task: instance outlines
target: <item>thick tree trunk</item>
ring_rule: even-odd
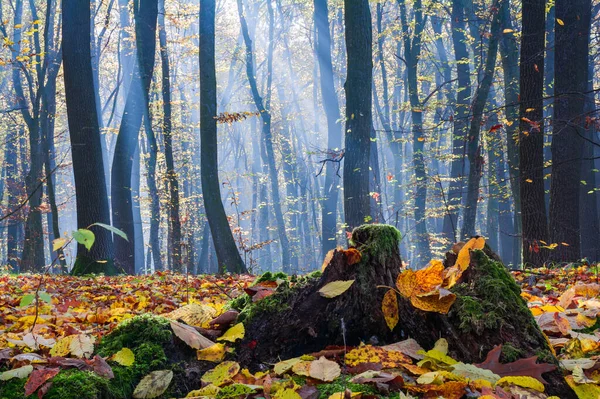
[[[63,24],[62,28],[63,46],[63,60],[66,100],[76,193],[77,211],[77,227],[87,228],[94,223],[110,224],[110,218],[102,154],[100,142],[101,138],[95,102],[90,49],[90,5],[89,1],[75,0],[63,0]],[[73,272],[83,274],[98,272],[109,274],[116,273],[113,263],[113,243],[111,233],[103,228],[93,227],[96,238],[91,250],[87,251],[83,245],[78,245],[77,258]]]
[[[523,254],[523,265],[539,267],[547,260],[547,251],[541,248],[541,241],[548,242],[548,228],[544,192],[544,128],[543,115],[544,53],[539,50],[544,47],[545,39],[545,0],[529,0],[523,2],[523,31],[521,43],[520,79],[520,107],[519,164],[520,174],[519,178],[522,228]]]
[[[347,78],[344,86],[346,95],[345,157],[343,170],[344,186],[344,202],[345,224],[351,229],[365,223],[371,215],[369,199],[369,168],[371,147],[372,113],[372,32],[370,8],[367,0],[360,0],[356,1],[344,0],[345,41],[347,49]]]
[[[586,95],[587,79],[588,39],[589,35],[591,4],[589,0],[558,0],[555,6],[556,10],[555,83],[555,93],[552,147],[552,177],[550,193],[550,238],[552,243],[557,243],[558,247],[551,253],[553,259],[560,262],[576,261],[580,259],[580,233],[579,212],[580,182],[585,118],[583,114]]]

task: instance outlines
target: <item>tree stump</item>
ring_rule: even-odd
[[[472,251],[470,265],[461,278],[460,282],[450,290],[458,296],[447,315],[419,310],[412,306],[409,300],[398,296],[399,322],[392,331],[388,328],[381,309],[382,300],[387,289],[382,287],[395,287],[397,277],[403,271],[398,247],[400,234],[394,227],[385,225],[363,225],[353,231],[351,245],[363,255],[358,263],[352,264],[355,251],[334,250],[321,277],[290,288],[279,287],[275,294],[250,306],[255,307],[245,321],[246,336],[239,349],[239,362],[254,369],[285,359],[319,351],[330,345],[343,345],[354,346],[364,342],[383,345],[413,337],[423,348],[430,349],[440,337],[446,338],[449,344],[449,356],[466,363],[478,363],[483,361],[489,351],[497,345],[503,344],[502,361],[507,362],[538,355],[540,361],[558,364],[548,343],[520,295],[520,289],[497,256],[487,247],[482,251]],[[543,375],[548,382],[547,393],[564,398],[577,398],[558,369]],[[318,291],[328,283],[340,280],[355,280],[351,287],[341,295],[330,299],[321,296]],[[454,265],[449,252],[445,265]],[[262,301],[270,301],[268,306],[260,305]]]

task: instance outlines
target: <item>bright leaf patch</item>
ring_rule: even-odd
[[[320,295],[327,298],[333,298],[338,296],[342,294],[348,290],[355,280],[341,280],[337,281],[331,282],[322,287],[319,291]]]

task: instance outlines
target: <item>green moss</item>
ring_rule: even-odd
[[[556,357],[552,354],[550,350],[545,349],[541,349],[537,351],[536,350],[535,354],[538,358],[538,363],[543,363],[558,364]]]
[[[255,303],[248,301],[248,303],[241,311],[238,317],[238,321],[246,323],[253,319],[256,315],[262,315],[272,313],[280,312],[289,308],[289,306],[286,301],[293,294],[293,288],[290,288],[288,284],[284,283],[277,288],[276,293],[265,298]]]
[[[103,274],[109,276],[114,276],[119,274],[114,264],[114,260],[108,260],[107,262],[103,263],[98,262],[88,257],[84,256],[78,256],[73,267],[71,271],[71,275],[76,276],[81,276],[91,274]]]
[[[392,252],[397,250],[401,238],[401,234],[398,229],[390,225],[382,224],[366,224],[358,227],[352,232],[352,237],[349,244],[357,247],[360,251],[362,255],[362,263],[367,264],[369,258],[376,258],[380,263],[384,263],[386,257]]]
[[[126,398],[126,396],[122,396],[112,391],[110,384],[113,382],[92,372],[86,371],[81,371],[74,369],[70,369],[62,371],[52,379],[52,386],[48,392],[44,397],[46,399],[109,399]]]
[[[261,282],[265,282],[281,280],[286,280],[288,277],[287,273],[279,272],[274,273],[270,272],[266,272],[260,276],[254,281],[253,285],[255,285]]]
[[[110,356],[125,347],[133,350],[145,344],[156,344],[160,345],[170,342],[172,338],[172,333],[169,321],[165,318],[148,314],[144,314],[124,321],[115,329],[103,338],[98,347],[98,353],[102,356]]]
[[[502,346],[501,356],[502,355],[501,361],[504,363],[510,363],[515,361],[525,356],[524,355],[523,351],[517,348],[510,343],[505,343]]]
[[[164,350],[164,346],[172,341],[173,334],[167,319],[149,314],[144,314],[122,322],[116,329],[103,338],[98,348],[98,354],[105,357],[110,356],[123,348],[128,348],[133,351],[135,358],[134,364],[129,367],[122,366],[115,363],[111,364],[115,377],[111,382],[111,388],[116,397],[130,398],[135,387],[141,378],[152,371],[169,367],[167,356]]]
[[[10,380],[0,382],[0,399],[21,399],[25,398],[25,391],[24,386],[28,378],[18,379],[15,378]],[[34,398],[36,395],[30,395],[29,398]]]
[[[459,317],[459,328],[464,332],[474,331],[478,334],[482,334],[487,329],[497,329],[502,327],[505,323],[514,325],[518,324],[525,333],[525,337],[537,342],[534,337],[539,330],[525,302],[520,296],[520,289],[512,277],[500,262],[494,261],[487,257],[483,251],[475,250],[471,254],[474,261],[471,266],[475,270],[469,270],[469,273],[474,273],[477,277],[468,284],[458,284],[451,289],[457,295],[457,299],[450,312],[449,317]]]
[[[370,394],[374,395],[378,393],[377,389],[373,386],[364,384],[360,384],[350,383],[348,376],[344,376],[339,378],[330,384],[326,384],[316,385],[319,392],[319,399],[326,399],[335,393],[339,392],[343,392],[347,389],[349,389],[353,392],[362,392],[365,396]]]

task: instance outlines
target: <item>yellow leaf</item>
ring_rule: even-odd
[[[211,383],[219,387],[231,381],[234,376],[240,371],[240,366],[237,362],[231,361],[225,361],[217,366],[213,369],[208,371],[201,377],[201,381],[206,384]]]
[[[478,249],[480,250],[484,248],[485,244],[485,240],[482,236],[478,238],[471,238],[463,247],[459,252],[456,263],[462,271],[466,270],[468,268],[470,261],[470,251],[473,250]]]
[[[216,397],[218,393],[220,390],[220,388],[212,384],[210,384],[200,389],[189,392],[186,396],[186,398],[197,397],[207,397],[212,398]]]
[[[339,366],[336,362],[329,360],[322,356],[317,360],[315,360],[310,363],[309,374],[311,378],[314,378],[325,382],[329,382],[333,381],[341,375],[341,370]]]
[[[333,257],[334,254],[336,250],[335,249],[331,249],[326,255],[324,259],[321,267],[321,271],[324,271]]]
[[[272,397],[275,399],[302,399],[302,398],[297,392],[292,389],[288,388],[280,390]]]
[[[217,310],[207,305],[192,303],[186,305],[167,314],[164,316],[173,320],[183,320],[187,325],[196,326],[200,326],[216,317]]]
[[[301,361],[303,361],[299,358],[293,358],[287,360],[281,361],[275,364],[274,367],[274,371],[277,375],[281,375],[287,372],[292,369],[293,366]]]
[[[123,348],[117,352],[108,359],[112,360],[123,366],[130,367],[128,366],[134,365],[133,364],[135,360],[135,356],[132,350],[128,348]]]
[[[558,18],[556,20],[559,25],[564,26],[564,21],[562,19]]]
[[[347,399],[347,397],[345,393],[343,392],[337,392],[331,395],[330,395],[328,399]],[[363,393],[361,392],[351,392],[350,397],[350,398],[354,398],[359,396]]]
[[[22,24],[16,24],[15,26],[14,24],[14,29],[18,29],[22,28]]]
[[[393,330],[397,324],[399,320],[399,314],[398,303],[396,293],[392,288],[385,293],[382,303],[382,311],[386,322],[391,331]]]
[[[245,335],[245,329],[243,323],[238,323],[226,331],[223,336],[217,338],[217,341],[223,341],[234,342],[238,340],[239,339],[243,339]]]
[[[355,280],[340,280],[329,283],[322,287],[319,291],[320,295],[327,298],[333,298],[338,296],[342,294],[348,290]]]
[[[533,180],[531,179],[526,179],[525,181],[528,183],[533,183]]]
[[[596,399],[600,397],[600,386],[592,384],[577,384],[574,380],[572,376],[566,376],[565,379],[569,385],[575,392],[579,399]]]
[[[305,360],[303,360],[293,365],[292,370],[294,374],[307,377],[310,376],[310,369],[311,361]]]
[[[415,307],[422,310],[427,311],[432,311],[437,312],[443,314],[447,314],[450,308],[456,300],[456,295],[452,293],[447,294],[443,296],[440,295],[440,291],[436,290],[425,294],[413,295],[411,298],[411,304]]]
[[[70,335],[59,339],[51,349],[49,354],[52,356],[63,357],[67,356],[70,352],[70,345],[72,340],[75,335]]]
[[[61,248],[64,247],[67,242],[68,241],[64,238],[57,238],[52,241],[53,247],[53,251],[56,251]]]
[[[535,111],[535,108],[528,108],[524,111],[526,112],[529,113],[527,112],[531,112]]]
[[[198,350],[197,353],[197,359],[206,361],[215,362],[221,362],[225,356],[225,352],[226,353],[224,344],[217,343],[207,348]]]
[[[512,29],[506,28],[508,29],[504,29],[503,32],[504,34],[505,32],[505,34],[514,32],[514,30]]]
[[[403,297],[410,298],[413,292],[416,285],[416,275],[414,271],[409,269],[400,274],[397,278],[396,285],[399,291]]]
[[[536,379],[532,377],[526,376],[507,376],[501,378],[495,385],[516,385],[524,388],[528,388],[536,390],[540,392],[544,392],[544,386],[541,382]]]

